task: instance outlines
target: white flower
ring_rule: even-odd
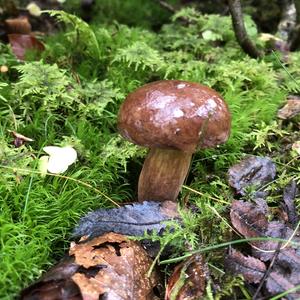
[[[40,164],[39,169],[43,175],[44,173],[45,175],[45,169],[47,169],[49,173],[59,174],[65,172],[71,164],[72,164],[76,161],[77,157],[77,152],[70,146],[61,147],[53,146],[47,146],[42,149],[50,156],[42,156],[40,159]]]

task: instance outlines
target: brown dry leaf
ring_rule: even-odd
[[[14,138],[13,144],[14,142],[15,147],[19,147],[25,143],[26,142],[30,142],[34,141],[34,140],[19,133],[15,131],[10,131]]]
[[[99,268],[95,276],[88,276],[82,272],[74,274],[72,277],[73,281],[78,285],[82,293],[83,299],[98,300],[100,296],[105,294],[108,299],[141,299],[153,299],[153,289],[158,282],[158,276],[154,271],[148,279],[147,273],[151,265],[152,261],[148,256],[144,249],[138,244],[122,235],[113,233],[108,233],[89,241],[85,241],[77,244],[72,243],[69,254],[75,256],[75,262],[80,265],[85,269]]]
[[[297,96],[292,95],[288,97],[288,100],[285,106],[280,109],[277,114],[278,118],[283,119],[288,119],[292,118],[298,114],[300,113],[300,98]]]
[[[243,201],[234,200],[231,207],[230,215],[231,221],[233,225],[241,234],[247,238],[258,237],[264,236],[264,234],[268,227],[267,213],[263,207],[256,204]],[[260,242],[255,242],[252,244],[260,244]]]
[[[61,262],[54,266],[42,276],[39,280],[28,287],[21,291],[20,300],[28,300],[37,299],[41,300],[58,299],[78,300],[82,300],[80,291],[78,287],[70,277],[81,267],[74,263],[74,258],[70,257],[65,257]]]
[[[10,34],[8,35],[10,46],[11,44],[12,50],[13,52],[18,59],[23,60],[25,59],[25,54],[27,50],[33,50],[40,51],[38,52],[44,51],[45,47],[44,46],[35,36],[27,34]]]
[[[27,17],[20,17],[18,18],[6,19],[5,21],[6,29],[8,34],[30,34],[31,32],[31,25]]]
[[[259,283],[260,281],[263,277],[266,270],[266,268],[265,264],[258,259],[248,256],[243,255],[242,253],[234,249],[231,249],[229,254],[226,256],[225,263],[226,269],[231,271],[232,273],[237,274],[242,274],[245,280],[250,283]]]
[[[262,274],[263,268],[258,267],[263,265],[263,261],[270,262],[271,266],[270,273],[264,282],[265,290],[271,295],[283,292],[291,288],[294,288],[300,284],[300,257],[299,248],[294,244],[286,244],[283,242],[280,244],[276,241],[269,240],[252,243],[251,244],[256,246],[251,249],[253,257],[247,257],[240,254],[229,257],[229,265],[227,262],[227,268],[236,274],[242,274],[248,282],[258,283]],[[287,240],[293,237],[292,242],[300,243],[299,234],[295,233],[289,226],[281,221],[267,221],[266,209],[264,209],[262,204],[259,205],[242,201],[234,201],[232,205],[232,209],[230,214],[232,223],[237,230],[245,237],[262,237],[279,238]],[[299,299],[300,293],[296,292],[292,294],[289,294],[287,299]]]
[[[228,181],[229,185],[235,189],[238,194],[245,195],[247,194],[247,189],[251,187],[255,187],[255,191],[253,193],[253,198],[263,198],[268,194],[263,187],[268,183],[274,179],[276,174],[276,167],[270,158],[266,157],[254,156],[249,156],[241,160],[239,163],[238,163],[229,168],[228,173]]]
[[[267,280],[266,285],[267,290],[273,295],[281,293],[294,288],[300,283],[300,273],[298,272],[297,274],[293,274],[293,276],[288,276],[285,274],[275,271],[270,273],[270,275]],[[298,291],[293,293],[289,293],[286,297],[281,299],[287,299],[291,300],[295,299],[300,299],[300,292]]]
[[[202,256],[198,254],[194,254],[186,260],[176,266],[174,270],[172,275],[170,276],[168,284],[166,288],[165,300],[192,300],[201,299],[204,294],[206,286],[206,282],[208,277],[208,269]]]

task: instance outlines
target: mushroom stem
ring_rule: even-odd
[[[177,150],[171,150],[156,148],[151,148],[149,153],[145,160],[139,179],[138,188],[138,200],[141,202],[146,200],[159,201],[163,201],[167,200],[176,201],[177,198],[182,185],[188,172],[191,160],[192,153],[189,153]]]

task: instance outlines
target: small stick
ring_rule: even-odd
[[[232,17],[232,21],[235,34],[236,37],[238,42],[245,53],[254,58],[262,57],[263,53],[262,52],[258,50],[254,43],[252,42],[247,33],[245,28],[240,0],[228,0],[229,9]]]

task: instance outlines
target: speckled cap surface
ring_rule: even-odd
[[[136,144],[148,147],[154,147],[174,149],[190,152],[194,152],[198,148],[202,148],[213,147],[226,141],[230,135],[231,117],[227,105],[222,98],[217,92],[210,88],[197,83],[177,80],[163,80],[147,84],[130,93],[125,100],[120,109],[118,119],[118,127],[122,136]]]

